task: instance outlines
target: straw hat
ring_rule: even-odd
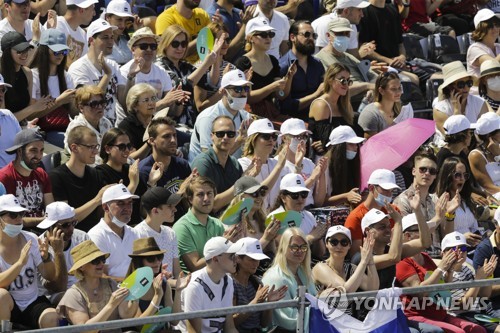
[[[495,59],[490,59],[483,62],[480,67],[480,78],[493,74],[500,74],[500,62],[499,62]]]
[[[444,81],[439,88],[441,90],[458,80],[468,77],[474,77],[468,73],[462,62],[458,61],[454,61],[443,66],[443,71]]]
[[[76,246],[70,251],[74,263],[68,273],[73,276],[77,269],[97,258],[104,256],[108,258],[110,254],[102,252],[90,239],[81,243]]]
[[[141,238],[134,240],[133,245],[133,252],[129,255],[131,258],[138,257],[144,257],[157,255],[164,254],[166,251],[160,249],[157,244],[153,237],[148,237],[146,238]]]

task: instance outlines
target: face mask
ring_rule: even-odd
[[[334,40],[332,44],[333,48],[339,52],[344,52],[347,50],[349,42],[349,37],[345,36],[335,36]]]
[[[354,151],[346,150],[346,156],[347,160],[352,160],[356,157],[357,153],[357,151]]]
[[[230,108],[234,110],[241,110],[245,108],[247,101],[247,97],[235,97],[231,96],[228,92],[227,98],[228,102]]]
[[[112,217],[111,222],[115,224],[117,227],[122,228],[126,226],[128,224],[121,221],[115,216],[112,214],[111,213],[111,209],[108,205],[109,210],[110,209],[109,213],[111,216]]]
[[[11,238],[13,238],[20,234],[21,231],[23,227],[23,224],[17,225],[7,224],[7,222],[4,226],[3,231],[5,234]]]
[[[20,165],[24,168],[29,171],[31,171],[34,169],[29,168],[24,161],[25,160],[21,160]]]
[[[496,77],[488,78],[487,81],[487,87],[492,90],[495,91],[500,91],[500,76],[494,76]]]
[[[386,203],[391,203],[392,201],[392,197],[386,196],[382,194],[377,191],[377,196],[375,199],[376,202],[379,206],[384,207]]]
[[[289,145],[289,149],[294,153],[296,153],[299,143],[300,145],[300,140],[296,138],[292,138],[290,143]]]
[[[494,159],[496,162],[500,162],[500,156],[495,156]]]

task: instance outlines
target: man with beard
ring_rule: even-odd
[[[199,31],[210,23],[210,17],[203,9],[199,8],[200,0],[177,0],[177,3],[166,10],[158,16],[155,26],[156,28],[156,34],[161,36],[163,32],[168,26],[176,24],[184,28],[192,38],[188,45],[186,53],[186,60],[193,64],[199,59],[196,50],[196,42]]]
[[[73,266],[73,259],[70,253],[72,248],[85,241],[90,239],[88,235],[84,232],[75,228],[77,222],[74,208],[64,202],[56,201],[46,206],[46,217],[37,227],[40,229],[48,229],[38,238],[48,241],[50,246],[49,251],[54,258],[54,262],[57,268],[59,266],[66,276],[64,280],[67,283],[63,286],[59,286],[50,281],[45,280],[39,275],[40,280],[39,287],[41,295],[50,295],[51,303],[57,305],[65,290],[69,288],[78,281],[75,276],[67,274],[68,269]],[[58,253],[62,254],[62,258],[57,258],[56,255]],[[59,241],[62,234],[62,244],[59,244]],[[60,246],[61,252],[57,251]]]
[[[43,220],[44,212],[44,207],[54,201],[51,182],[46,172],[39,166],[44,150],[44,140],[40,133],[33,129],[25,129],[16,134],[13,145],[5,151],[10,154],[16,154],[15,160],[10,163],[0,170],[0,181],[5,187],[8,194],[14,194],[22,206],[27,209],[26,217],[23,220],[24,226],[29,228],[34,227]]]
[[[114,61],[104,57],[112,53],[114,43],[113,30],[118,28],[110,25],[106,20],[99,19],[92,22],[87,30],[87,40],[89,47],[88,53],[73,63],[69,68],[68,72],[77,88],[83,85],[96,85],[103,91],[107,103],[104,116],[114,124],[116,119],[115,107],[118,102],[122,105],[126,105],[126,96],[129,89],[133,84],[135,76],[140,71],[140,66],[138,62],[134,62],[129,71],[129,75],[126,80],[121,73],[118,64]]]
[[[301,119],[307,122],[309,114],[309,107],[312,101],[323,94],[323,78],[325,71],[322,63],[312,56],[315,48],[314,41],[317,36],[314,32],[310,22],[305,20],[294,22],[290,28],[289,37],[293,48],[285,54],[280,60],[281,76],[285,76],[294,63],[298,70],[292,78],[292,84],[290,93],[286,99],[281,102],[281,108],[282,112],[292,117]]]

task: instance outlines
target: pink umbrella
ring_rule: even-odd
[[[416,118],[411,118],[390,127],[375,135],[370,138],[362,145],[360,150],[361,170],[361,189],[367,188],[367,182],[371,174],[374,170],[383,168],[393,170],[408,160],[417,149],[430,137],[435,133],[435,121]]]

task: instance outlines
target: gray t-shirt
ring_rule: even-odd
[[[359,117],[358,124],[362,127],[365,132],[374,132],[378,133],[389,127],[383,116],[378,108],[375,103],[371,103],[366,106],[361,113]]]

